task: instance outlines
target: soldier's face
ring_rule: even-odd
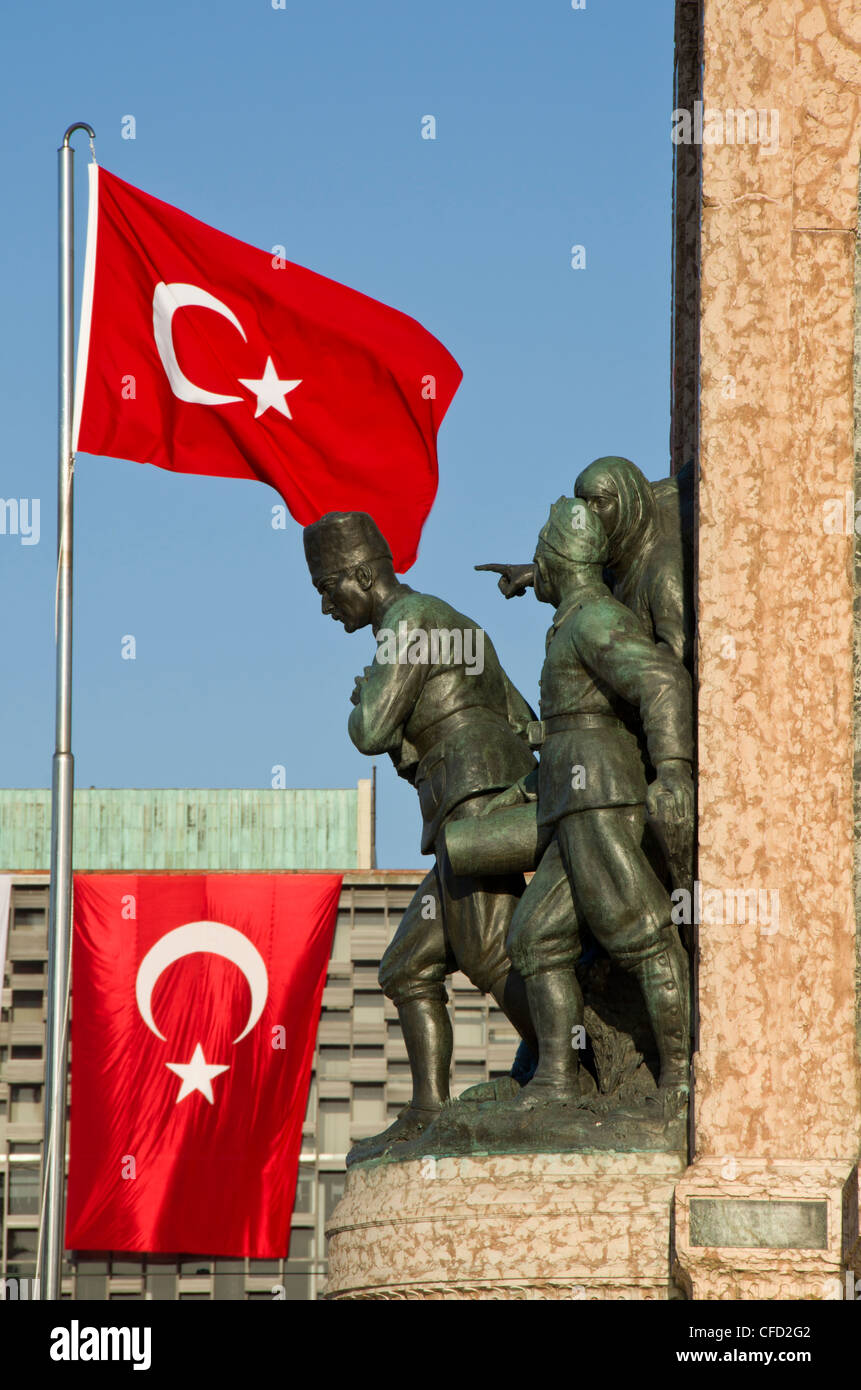
[[[322,600],[322,613],[340,622],[347,632],[353,632],[369,624],[372,617],[372,606],[370,589],[361,584],[354,570],[348,570],[314,582]]]
[[[558,605],[559,598],[552,574],[547,563],[547,556],[540,546],[535,554],[533,562],[534,570],[534,589],[536,597],[539,601]]]

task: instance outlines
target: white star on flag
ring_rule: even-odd
[[[210,1104],[214,1103],[211,1081],[213,1077],[228,1070],[229,1065],[207,1064],[201,1045],[198,1041],[190,1062],[186,1064],[165,1063],[166,1066],[181,1078],[182,1084],[175,1103],[177,1104],[195,1091],[200,1091]]]
[[[289,419],[293,418],[286,400],[286,395],[300,385],[302,380],[279,380],[271,356],[267,358],[262,379],[238,379],[241,384],[253,392],[257,398],[257,405],[254,418],[256,419],[271,407]]]

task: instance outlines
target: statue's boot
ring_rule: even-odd
[[[395,1145],[415,1139],[433,1122],[448,1097],[449,1076],[452,1052],[452,1030],[445,1002],[442,998],[417,998],[398,1002],[398,1013],[413,1078],[413,1094],[410,1104],[402,1110],[392,1125],[380,1134],[358,1141],[347,1156],[347,1165],[382,1156]]]
[[[575,1028],[583,1025],[584,1009],[583,996],[573,968],[544,971],[526,980],[530,1014],[538,1037],[539,1059],[535,1074],[522,1089],[514,1103],[530,1106],[545,1101],[575,1102],[596,1092],[594,1080],[580,1064],[576,1048],[572,1046]]]
[[[381,1157],[393,1148],[416,1139],[427,1129],[439,1115],[440,1111],[439,1107],[431,1109],[419,1109],[410,1105],[403,1108],[391,1126],[380,1134],[358,1141],[347,1154],[346,1165],[349,1167],[357,1163]]]
[[[668,1094],[687,1095],[690,1085],[690,991],[688,958],[674,929],[669,929],[664,934],[666,943],[662,949],[644,959],[629,958],[622,962],[639,983],[660,1055],[660,1088]]]

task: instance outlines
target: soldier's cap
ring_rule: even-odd
[[[385,539],[371,516],[364,512],[330,512],[303,529],[303,537],[305,554],[311,577],[314,582],[348,570],[360,564],[383,559],[392,564],[392,553]]]
[[[560,497],[551,507],[549,518],[539,535],[539,545],[543,545],[569,562],[592,564],[606,564],[609,552],[608,541],[601,522],[593,512],[578,498]]]

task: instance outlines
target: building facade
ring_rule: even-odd
[[[289,1250],[285,1259],[264,1261],[101,1252],[66,1253],[62,1295],[75,1299],[317,1299],[326,1279],[325,1224],[343,1190],[346,1153],[355,1140],[385,1128],[411,1096],[409,1067],[396,1013],[377,985],[378,962],[427,866],[410,871],[374,869],[372,784],[360,782],[357,789],[330,791],[93,790],[76,794],[75,861],[78,870],[222,871],[256,869],[279,873],[331,869],[345,873],[315,1052]],[[45,791],[0,791],[0,870],[12,876],[9,924],[0,1013],[0,1277],[8,1281],[7,1296],[27,1293],[34,1275],[39,1225],[47,986],[48,846],[50,799]],[[518,1040],[498,1007],[458,974],[451,978],[449,1005],[455,1034],[452,1093],[509,1071]]]

